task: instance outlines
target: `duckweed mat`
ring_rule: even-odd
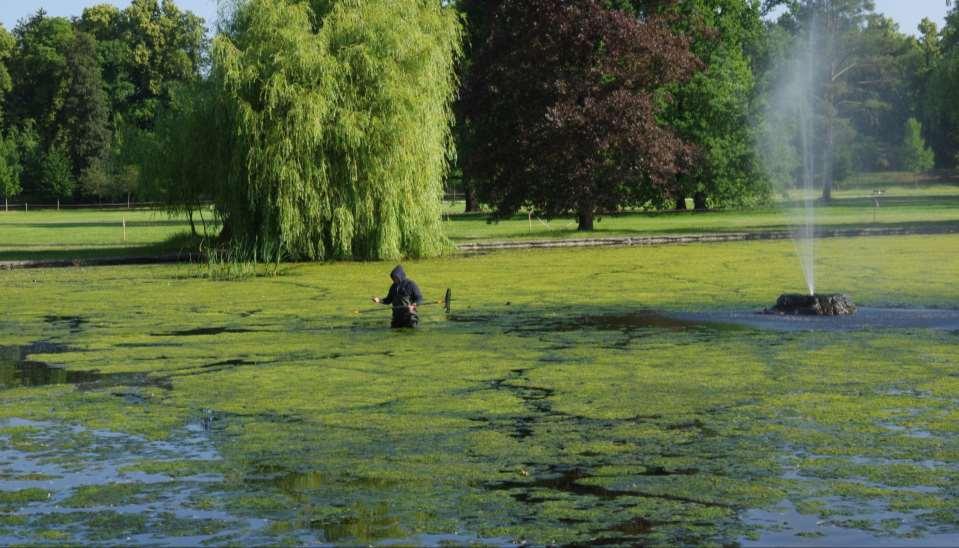
[[[737,320],[804,284],[790,242],[755,242],[662,248],[535,251],[413,262],[404,265],[430,300],[453,287],[453,315],[424,307],[419,330],[390,331],[388,314],[354,314],[374,294],[384,294],[391,264],[286,265],[277,276],[214,283],[188,265],[4,272],[0,348],[0,543],[323,544],[486,544],[555,543],[636,544],[956,544],[959,540],[959,333],[947,324],[873,323],[855,328],[769,329]],[[910,310],[924,316],[947,316],[959,307],[959,236],[833,239],[820,245],[819,288],[851,294],[866,310]]]

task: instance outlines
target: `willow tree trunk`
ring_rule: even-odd
[[[826,149],[823,157],[823,184],[822,199],[825,203],[831,201],[833,181],[833,177],[832,170],[834,154],[834,140],[833,121],[831,115],[827,115],[826,126]]]

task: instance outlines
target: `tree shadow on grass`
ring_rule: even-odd
[[[601,226],[590,232],[580,232],[573,230],[561,230],[505,233],[478,237],[452,237],[454,241],[460,243],[487,242],[517,240],[553,240],[625,237],[682,236],[694,236],[700,234],[777,233],[796,231],[796,225],[784,222],[773,224],[764,223],[748,225],[709,227],[705,229],[691,226],[670,228],[614,228],[606,229]],[[959,219],[952,221],[920,221],[882,222],[881,217],[878,222],[840,223],[819,223],[815,225],[817,235],[827,236],[838,232],[842,234],[860,231],[881,230],[906,234],[946,234],[959,232]]]
[[[876,196],[842,197],[834,198],[828,203],[816,202],[816,210],[828,210],[834,208],[874,208],[878,198],[880,208],[945,208],[959,206],[959,194],[955,195],[919,196],[890,196],[882,195]],[[792,200],[780,203],[783,209],[800,208],[804,208],[804,202],[800,200]]]
[[[187,257],[198,250],[198,243],[191,234],[185,232],[170,237],[163,241],[153,244],[109,247],[97,246],[75,249],[60,249],[28,250],[6,249],[0,250],[0,262],[11,261],[35,261],[39,262],[56,261],[73,261],[78,263],[95,260],[119,260],[130,258],[168,257],[174,255],[180,255]]]
[[[33,229],[51,229],[55,230],[68,229],[116,228],[121,227],[122,221],[119,220],[111,222],[100,221],[96,222],[59,222],[55,221],[47,222],[25,223],[18,223],[14,226]],[[129,228],[140,227],[181,227],[187,230],[190,226],[188,220],[162,220],[154,221],[128,220],[125,225]]]

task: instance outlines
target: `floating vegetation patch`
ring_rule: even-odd
[[[37,419],[0,425],[0,481],[11,511],[0,511],[0,540],[7,543],[306,544],[434,543],[671,545],[772,544],[837,541],[944,544],[959,533],[959,364],[956,330],[917,325],[782,330],[741,324],[735,314],[752,317],[797,269],[788,242],[683,247],[689,262],[657,248],[535,252],[416,262],[407,265],[428,296],[453,286],[463,302],[449,318],[437,308],[424,308],[418,330],[388,330],[389,317],[351,313],[384,287],[384,264],[299,265],[286,279],[257,277],[222,285],[192,278],[171,280],[174,267],[123,268],[81,273],[69,270],[46,273],[41,287],[53,303],[68,299],[97,325],[74,334],[43,321],[57,310],[41,309],[28,273],[12,272],[3,344],[18,348],[16,359],[100,375],[92,382],[26,385],[17,380],[0,392],[0,416]],[[832,278],[867,308],[891,305],[888,295],[916,309],[958,303],[956,237],[932,239],[854,239],[856,256],[835,240]],[[845,268],[877,258],[867,277]],[[46,337],[70,344],[46,343],[21,352],[19,345]],[[75,291],[100,274],[96,293]],[[183,299],[164,300],[172,282]],[[221,326],[224,331],[195,333],[196,326]],[[243,314],[255,310],[256,325],[243,323]],[[940,320],[948,310],[921,313]]]

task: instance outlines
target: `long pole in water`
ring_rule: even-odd
[[[452,300],[450,287],[446,291],[446,292],[443,300],[432,301],[418,305],[418,307],[442,304],[444,305],[444,310],[448,315],[451,311],[451,304]],[[381,307],[366,309],[360,309],[354,310],[354,314],[362,314],[374,312],[378,312],[384,310],[394,310],[408,308],[404,306],[381,306]]]

